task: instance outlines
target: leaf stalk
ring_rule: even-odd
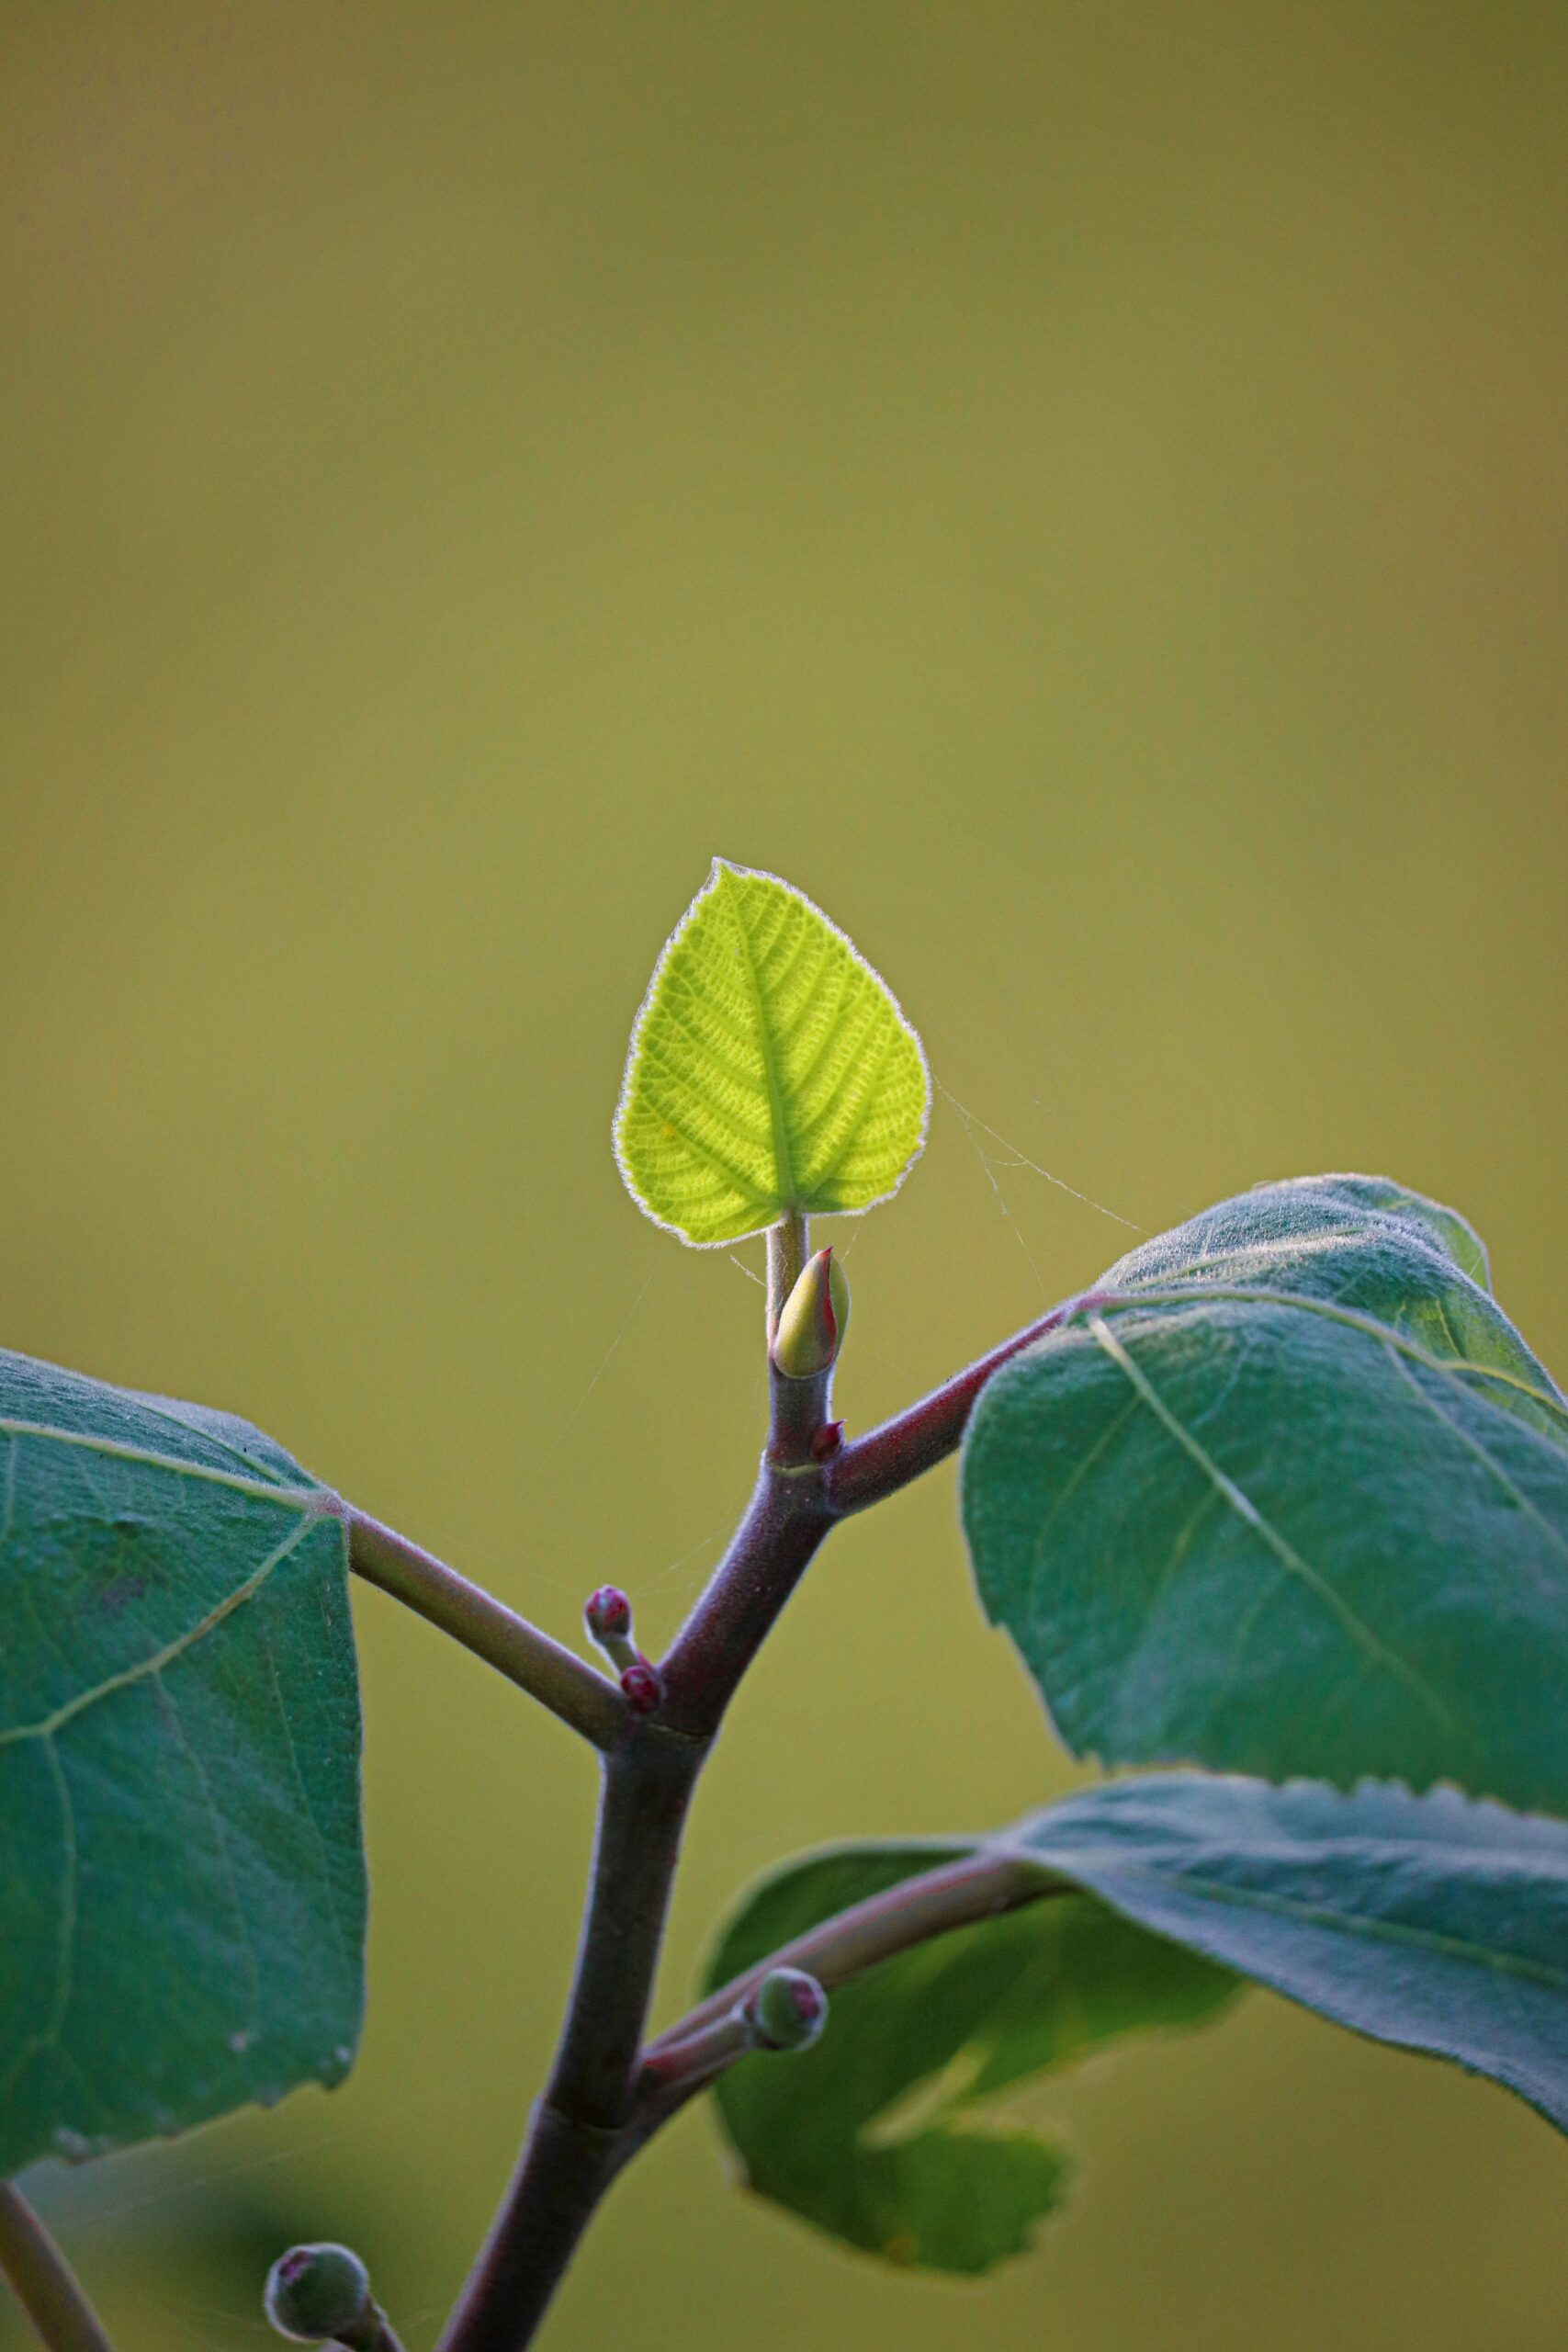
[[[783,1310],[805,1266],[809,1249],[808,1220],[800,1212],[791,1212],[768,1229],[766,1238],[767,1289],[766,1330],[770,1353],[775,1340]]]
[[[75,2276],[37,2213],[12,2182],[0,2182],[0,2269],[47,2352],[114,2352],[111,2343]]]
[[[1106,1304],[1106,1295],[1089,1291],[1065,1301],[1004,1341],[902,1412],[837,1451],[829,1463],[826,1488],[828,1506],[837,1517],[853,1514],[899,1490],[957,1450],[983,1387],[1002,1366],[1038,1340],[1063,1327],[1075,1314]]]
[[[346,1510],[350,1566],[362,1578],[390,1594],[513,1680],[603,1751],[611,1748],[623,1734],[630,1713],[618,1690],[603,1674],[430,1553],[357,1509]]]

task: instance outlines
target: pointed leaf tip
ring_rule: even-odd
[[[858,1213],[892,1195],[924,1146],[931,1087],[921,1044],[891,992],[845,935],[802,893],[777,877],[715,858],[708,878],[663,949],[636,1023],[614,1129],[617,1159],[629,1191],[648,1216],[697,1247],[716,1247],[764,1229],[784,1215]]]

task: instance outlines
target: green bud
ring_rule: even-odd
[[[325,2342],[336,2340],[363,2326],[373,2309],[368,2274],[363,2262],[352,2250],[339,2245],[321,2244],[293,2247],[275,2263],[267,2278],[264,2300],[267,2319],[279,2334],[297,2342]]]
[[[811,1975],[791,1967],[777,1967],[765,1974],[746,2004],[745,2015],[761,2047],[778,2051],[798,2051],[808,2047],[818,2039],[828,2018],[828,1999],[819,1983]]]
[[[788,1377],[803,1379],[825,1374],[836,1362],[849,1317],[850,1297],[848,1283],[829,1246],[814,1254],[805,1266],[782,1311],[773,1350],[773,1360],[779,1372]]]

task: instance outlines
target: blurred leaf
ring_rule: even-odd
[[[999,1842],[1026,1850],[1050,1871],[1094,1891],[1120,1912],[1372,2039],[1455,2061],[1511,2088],[1568,2132],[1568,1825],[1438,1789],[1418,1797],[1403,1788],[1366,1782],[1349,1794],[1303,1781],[1279,1787],[1257,1781],[1185,1773],[1132,1779],[1081,1792],[1006,1833]]]
[[[769,1227],[785,1214],[860,1212],[892,1194],[924,1144],[930,1085],[921,1046],[891,993],[841,933],[803,895],[779,879],[715,860],[710,877],[664,948],[636,1023],[615,1125],[616,1151],[626,1186],[649,1216],[700,1247],[720,1244]]]
[[[0,1357],[0,2177],[47,2153],[80,2156],[183,2129],[308,2081],[336,2081],[349,2065],[360,2027],[366,1895],[359,1812],[359,1713],[342,1523],[321,1511],[324,1491],[264,1435],[229,1416],[123,1392],[15,1354]]]
[[[1070,2162],[1055,2142],[988,2114],[986,2103],[1012,2083],[1058,2068],[1137,2027],[1186,2025],[1214,2013],[1235,1989],[1232,1975],[1132,1926],[1092,1898],[1074,1896],[965,1928],[884,1963],[860,1982],[833,1991],[826,2032],[809,2052],[743,2060],[716,2086],[719,2109],[750,2188],[852,2245],[898,2264],[976,2274],[1027,2247],[1036,2223],[1064,2199]],[[752,1894],[723,1937],[709,1971],[710,1985],[724,1983],[822,1918],[974,1848],[882,1844],[826,1852],[792,1864]]]
[[[983,1602],[1016,1642],[1070,1748],[1116,1763],[1189,1761],[1281,1778],[1300,1773],[1348,1785],[1367,1775],[1427,1786],[1441,1778],[1526,1807],[1568,1812],[1568,1418],[1558,1391],[1483,1288],[1481,1245],[1453,1214],[1371,1179],[1326,1178],[1267,1186],[1218,1207],[1121,1261],[1099,1287],[1121,1297],[1089,1307],[998,1375],[983,1394],[964,1448],[964,1516]]]
[[[976,2273],[1026,2246],[1033,2224],[1062,2201],[1067,2166],[1060,2148],[1031,2132],[995,2127],[981,2104],[1010,2085],[1064,2066],[1132,2030],[1193,2024],[1219,2011],[1246,1975],[1368,2037],[1453,2061],[1514,2089],[1562,2130],[1568,2120],[1568,1826],[1440,1790],[1424,1795],[1368,1782],[1354,1792],[1185,1773],[1128,1780],[1079,1792],[986,1841],[844,1849],[795,1860],[749,1896],[713,1955],[708,1989],[731,1980],[823,1919],[918,1874],[988,1848],[1028,1857],[1055,1892],[1052,1900],[935,1938],[832,1993],[826,2033],[807,2054],[746,2058],[719,2081],[715,2095],[750,2188],[853,2245],[901,2263]]]

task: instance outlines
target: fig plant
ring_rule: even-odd
[[[13,1354],[0,1362],[0,2267],[53,2352],[104,2352],[102,2329],[14,2177],[41,2158],[88,2159],[345,2073],[360,2030],[366,1902],[350,1571],[400,1600],[542,1702],[599,1753],[604,1792],[577,1973],[554,2064],[495,2222],[442,2338],[443,2352],[515,2352],[532,2341],[584,2230],[618,2173],[682,2105],[706,2090],[753,2190],[871,2256],[975,2274],[1018,2252],[1066,2193],[1063,2149],[994,2115],[996,2095],[1135,2032],[1197,2025],[1256,1981],[1364,2034],[1487,2075],[1568,2126],[1568,1403],[1491,1296],[1484,1250],[1463,1218],[1388,1181],[1340,1175],[1260,1185],[1163,1235],[878,1429],[850,1437],[831,1411],[850,1296],[832,1250],[810,1250],[809,1217],[863,1213],[895,1193],[923,1147],[930,1088],[921,1046],[891,993],[834,925],[784,881],[719,863],[665,948],[636,1023],[614,1135],[624,1179],[645,1213],[698,1248],[766,1234],[768,1425],[755,1490],[721,1564],[665,1657],[643,1657],[627,1593],[606,1585],[585,1606],[603,1671],[315,1479],[268,1437],[224,1413],[124,1391]],[[739,1901],[685,2019],[649,2040],[647,2017],[687,1804],[746,1669],[829,1534],[962,1447],[962,1516],[982,1607],[1010,1636],[1067,1748],[1129,1771],[987,1834],[842,1846],[788,1861]],[[355,2253],[324,2245],[283,2252],[266,2288],[266,2312],[284,2335],[389,2352],[397,2338]]]

